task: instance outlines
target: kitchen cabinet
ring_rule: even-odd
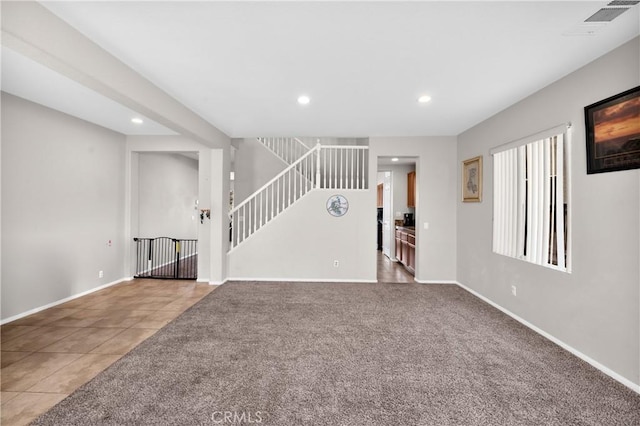
[[[415,229],[412,227],[403,227],[397,226],[395,231],[396,251],[396,258],[400,263],[404,265],[407,270],[413,274],[415,274],[415,252],[416,246]]]
[[[415,274],[415,235],[411,234],[407,234],[407,261],[405,265],[409,271],[413,274]]]
[[[397,260],[402,263],[402,233],[400,230],[396,229],[396,234],[395,239],[396,243],[395,248],[395,255]]]
[[[382,208],[383,206],[383,199],[384,185],[382,184],[378,184],[377,187],[377,206],[378,208]]]
[[[407,206],[415,208],[416,192],[416,173],[417,172],[413,171],[407,174]]]

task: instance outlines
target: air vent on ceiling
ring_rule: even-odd
[[[610,6],[633,6],[639,3],[640,3],[640,0],[614,0],[616,1],[612,1],[607,5]]]
[[[610,22],[617,17],[629,9],[627,8],[602,8],[590,17],[584,21],[587,22]]]
[[[640,0],[615,0],[609,2],[607,6],[615,6],[613,7],[603,7],[587,19],[563,33],[564,36],[594,36],[610,24],[613,20],[632,7],[640,4]]]

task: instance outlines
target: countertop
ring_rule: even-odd
[[[415,226],[400,226],[396,225],[396,230],[404,231],[410,233],[415,234]]]

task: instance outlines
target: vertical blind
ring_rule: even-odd
[[[555,135],[493,153],[494,193],[493,249],[496,253],[529,261],[540,265],[551,266],[566,270],[567,230],[565,224],[567,209],[565,197],[565,169],[564,164],[565,140],[563,132]]]

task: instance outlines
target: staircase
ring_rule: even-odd
[[[368,189],[368,146],[317,145],[310,149],[297,138],[259,138],[258,140],[290,165],[230,211],[231,231],[231,251],[238,246],[308,193],[320,189],[335,189],[364,190]]]
[[[288,165],[290,165],[311,150],[305,143],[298,138],[257,138],[257,140]]]

